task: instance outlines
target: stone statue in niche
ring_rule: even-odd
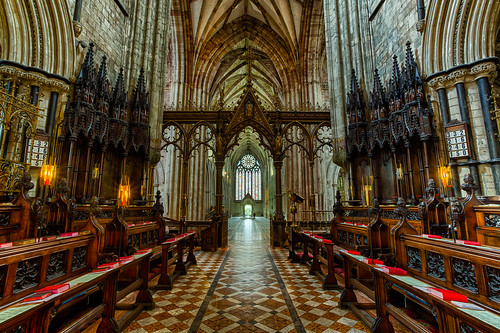
[[[247,102],[245,109],[245,116],[247,117],[251,117],[253,114],[253,104],[251,102]]]

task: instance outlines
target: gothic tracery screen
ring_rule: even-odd
[[[237,164],[236,169],[236,200],[239,201],[243,199],[249,193],[254,200],[261,200],[261,189],[262,173],[260,164],[254,156],[250,154],[245,154],[240,160]]]

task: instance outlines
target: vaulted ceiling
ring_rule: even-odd
[[[323,2],[315,0],[173,0],[172,14],[173,18],[173,51],[177,53],[175,57],[180,88],[177,92],[177,98],[184,103],[193,103],[214,106],[222,98],[226,107],[236,104],[246,89],[253,89],[261,104],[266,108],[272,108],[278,100],[282,104],[299,104],[311,99],[311,94],[315,89],[307,86],[318,82],[319,71],[324,53]]]

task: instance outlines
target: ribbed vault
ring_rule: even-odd
[[[172,7],[174,49],[178,63],[176,73],[179,86],[171,102],[177,105],[195,105],[213,108],[220,107],[222,102],[223,108],[233,108],[243,93],[249,80],[264,109],[269,109],[279,105],[324,104],[323,96],[317,96],[320,90],[321,74],[320,70],[325,46],[323,20],[322,1],[310,0],[301,1],[297,0],[173,0]]]

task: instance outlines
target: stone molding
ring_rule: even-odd
[[[0,74],[5,76],[9,78],[18,78],[24,81],[28,81],[29,85],[32,84],[42,87],[49,87],[53,88],[59,92],[70,92],[70,85],[60,80],[49,78],[40,73],[33,71],[28,71],[8,65],[4,66],[0,66]]]
[[[481,61],[466,65],[458,66],[457,68],[430,75],[427,79],[429,86],[435,90],[452,87],[459,83],[472,82],[484,77],[488,77],[490,81],[495,79],[498,74],[497,61],[492,60],[490,57]]]

